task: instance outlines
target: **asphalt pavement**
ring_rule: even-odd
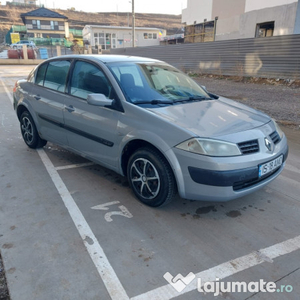
[[[300,131],[289,128],[283,128],[288,138],[290,150],[285,169],[277,179],[264,188],[251,195],[225,203],[218,203],[186,200],[179,197],[165,207],[156,209],[144,206],[135,199],[126,179],[107,169],[92,163],[49,142],[43,149],[37,151],[28,148],[22,140],[18,121],[12,106],[12,91],[15,80],[26,76],[32,68],[27,66],[0,66],[0,110],[1,114],[0,147],[0,249],[5,269],[10,296],[14,300],[83,299],[120,300],[124,299],[139,300],[179,299],[184,300],[207,299],[299,299],[300,285]],[[218,293],[216,283],[230,286],[235,282],[248,288],[240,292],[225,291]],[[256,291],[257,284],[262,281],[271,288],[275,284],[274,292],[264,290]],[[211,285],[203,284],[213,281]]]

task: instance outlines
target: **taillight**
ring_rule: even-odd
[[[17,83],[16,81],[14,88],[13,87],[13,91],[15,94],[17,87]]]

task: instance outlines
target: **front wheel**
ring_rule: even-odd
[[[28,147],[33,148],[33,149],[42,147],[46,145],[47,141],[40,138],[33,120],[31,116],[28,111],[24,111],[21,116],[20,120],[20,124],[21,132],[23,138]]]
[[[146,205],[156,207],[164,205],[170,202],[174,197],[176,193],[176,185],[173,173],[168,163],[162,155],[156,150],[146,147],[148,148],[142,148],[138,150],[130,157],[127,168],[127,173],[129,184],[137,198]]]

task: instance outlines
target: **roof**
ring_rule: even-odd
[[[98,28],[113,29],[121,29],[132,30],[132,27],[122,26],[115,26],[99,25],[90,25],[88,24],[83,27],[86,27]],[[154,30],[159,31],[164,29],[157,28],[143,27],[135,27],[135,30]]]
[[[100,61],[106,64],[106,63],[123,62],[161,62],[161,61],[154,59],[150,58],[133,56],[119,55],[65,55],[57,57],[51,58],[48,60],[67,59],[76,59],[80,58],[89,59],[95,61]]]
[[[68,19],[67,17],[54,11],[52,11],[46,8],[42,7],[37,9],[20,15],[23,21],[24,24],[25,22],[25,18],[31,16],[29,17],[46,18],[53,18],[53,19],[57,18],[64,19]]]

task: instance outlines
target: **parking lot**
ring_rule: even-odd
[[[0,99],[1,103],[0,158],[0,249],[5,268],[11,299],[98,299],[105,300],[180,299],[184,300],[209,299],[299,299],[300,287],[300,185],[300,130],[283,128],[288,138],[290,150],[285,169],[279,177],[266,187],[251,195],[226,203],[191,201],[179,198],[163,208],[150,208],[138,202],[129,188],[127,180],[113,172],[49,143],[44,148],[37,151],[28,148],[22,140],[18,121],[12,106],[12,89],[16,80],[27,76],[33,66],[0,66]],[[276,282],[275,293],[257,292],[253,289],[242,292],[224,292],[214,296],[213,292],[203,293],[196,283],[214,281],[218,278],[222,282]],[[197,277],[186,284],[186,288],[179,292],[163,277],[168,271],[174,277],[179,273],[185,276],[191,272]]]

